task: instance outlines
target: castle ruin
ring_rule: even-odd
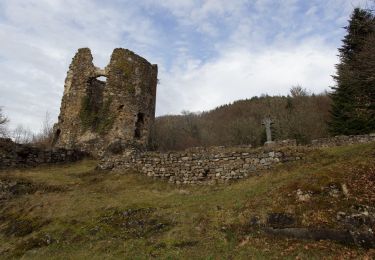
[[[83,48],[78,50],[72,61],[66,78],[58,122],[54,127],[53,147],[75,149],[87,152],[95,156],[100,156],[107,152],[118,153],[128,147],[143,149],[147,148],[151,128],[154,123],[157,80],[157,65],[153,65],[143,58],[126,49],[118,48],[113,51],[109,64],[103,69],[94,66],[91,52],[89,48]],[[100,79],[105,77],[105,81]]]

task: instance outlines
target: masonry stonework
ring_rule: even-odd
[[[85,158],[86,154],[76,150],[72,150],[60,148],[52,149],[42,149],[31,145],[14,143],[11,139],[5,138],[0,138],[0,169],[4,169],[16,167],[16,168],[31,167],[37,166],[43,164],[68,163],[74,162]]]
[[[135,170],[150,177],[165,179],[172,183],[179,184],[211,184],[228,182],[228,181],[241,179],[255,175],[261,170],[268,169],[275,164],[290,161],[301,160],[305,153],[305,149],[301,147],[279,147],[271,150],[262,148],[257,149],[241,146],[243,147],[216,147],[191,149],[181,152],[171,152],[167,153],[153,152],[140,152],[136,150],[130,150],[120,155],[103,158],[99,166],[101,169],[130,170]]]
[[[108,150],[119,152],[124,148],[135,147],[142,149],[147,147],[151,127],[154,121],[157,79],[157,65],[153,65],[143,58],[126,49],[118,48],[113,51],[109,64],[103,69],[94,66],[91,51],[87,47],[78,50],[69,68],[65,82],[64,90],[58,122],[54,127],[54,134],[53,147],[69,149],[78,149],[89,153],[94,156],[100,156]],[[103,77],[107,78],[105,82],[99,79]]]
[[[179,152],[144,152],[134,149],[130,149],[120,154],[114,155],[104,156],[99,163],[99,168],[119,171],[128,170],[134,170],[139,173],[158,179],[163,179],[176,184],[213,184],[242,179],[259,174],[261,170],[268,169],[275,165],[291,161],[302,160],[308,152],[317,148],[338,146],[364,143],[375,142],[375,134],[368,135],[346,136],[339,136],[314,140],[311,145],[305,146],[297,146],[296,141],[292,140],[277,141],[271,146],[267,146],[260,148],[252,148],[251,146],[194,148]]]
[[[354,135],[346,136],[344,135],[325,138],[315,139],[317,140],[312,140],[311,146],[320,148],[325,147],[330,147],[348,145],[363,143],[375,142],[375,133],[371,133],[373,134],[358,135]]]

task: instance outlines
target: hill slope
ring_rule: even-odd
[[[229,185],[204,187],[190,186],[180,187],[151,179],[132,173],[125,174],[95,170],[96,161],[85,161],[69,165],[50,166],[21,170],[0,171],[0,256],[5,257],[24,257],[28,259],[87,258],[97,259],[116,258],[146,259],[155,257],[162,258],[204,258],[223,259],[234,258],[238,259],[284,257],[332,258],[375,257],[375,251],[328,240],[318,241],[273,236],[266,227],[318,228],[332,230],[345,230],[348,223],[344,221],[353,214],[365,211],[371,216],[375,201],[375,143],[314,151],[302,162],[289,163],[264,172],[257,176]]]
[[[264,127],[261,123],[265,117],[271,116],[273,120],[273,137],[279,140],[292,139],[296,139],[300,143],[307,143],[314,139],[328,136],[327,123],[330,119],[330,98],[326,95],[310,95],[304,93],[299,95],[287,96],[272,96],[254,97],[250,99],[237,101],[230,104],[221,106],[213,110],[197,114],[184,111],[183,115],[165,116],[156,118],[153,141],[152,144],[160,150],[179,150],[194,146],[208,146],[231,145],[250,144],[254,146],[259,146],[264,144],[266,137]]]

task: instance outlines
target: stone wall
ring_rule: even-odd
[[[353,144],[362,143],[375,142],[375,133],[371,133],[373,134],[363,135],[355,135],[347,136],[341,135],[343,136],[338,136],[313,140],[311,146],[314,147],[329,147],[338,146],[349,145]]]
[[[182,152],[141,152],[134,149],[129,149],[119,154],[109,154],[102,159],[99,164],[99,168],[116,170],[127,169],[133,169],[140,173],[151,177],[165,179],[172,183],[181,184],[210,184],[226,182],[232,180],[242,179],[257,174],[260,170],[267,169],[276,164],[303,159],[307,152],[317,148],[362,143],[375,142],[375,134],[368,135],[348,136],[340,136],[315,140],[308,146],[297,146],[295,140],[275,141],[272,146],[254,149],[249,146],[225,147],[212,147],[206,148],[198,147],[188,149]]]
[[[275,149],[256,149],[241,146],[243,147],[232,147],[228,148],[222,147],[200,148],[192,149],[182,152],[171,152],[167,153],[149,152],[138,152],[135,150],[130,150],[120,155],[116,155],[104,158],[98,166],[103,169],[133,169],[150,177],[160,178],[165,179],[172,183],[181,184],[210,184],[226,182],[232,180],[242,179],[256,174],[260,170],[270,168],[272,165],[283,162],[300,160],[304,157],[305,148],[299,147],[282,147]]]
[[[61,149],[56,149],[48,150],[42,149],[28,145],[18,144],[14,143],[11,139],[0,138],[0,169],[3,169],[13,167],[25,167],[36,166],[41,164],[50,163],[64,163],[73,162],[82,159],[85,155],[84,153],[77,151],[73,150]]]

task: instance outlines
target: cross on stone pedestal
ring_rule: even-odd
[[[267,142],[264,144],[269,144],[273,143],[272,138],[271,126],[273,123],[272,119],[269,117],[267,117],[263,119],[262,124],[263,125],[265,126],[266,130]]]

